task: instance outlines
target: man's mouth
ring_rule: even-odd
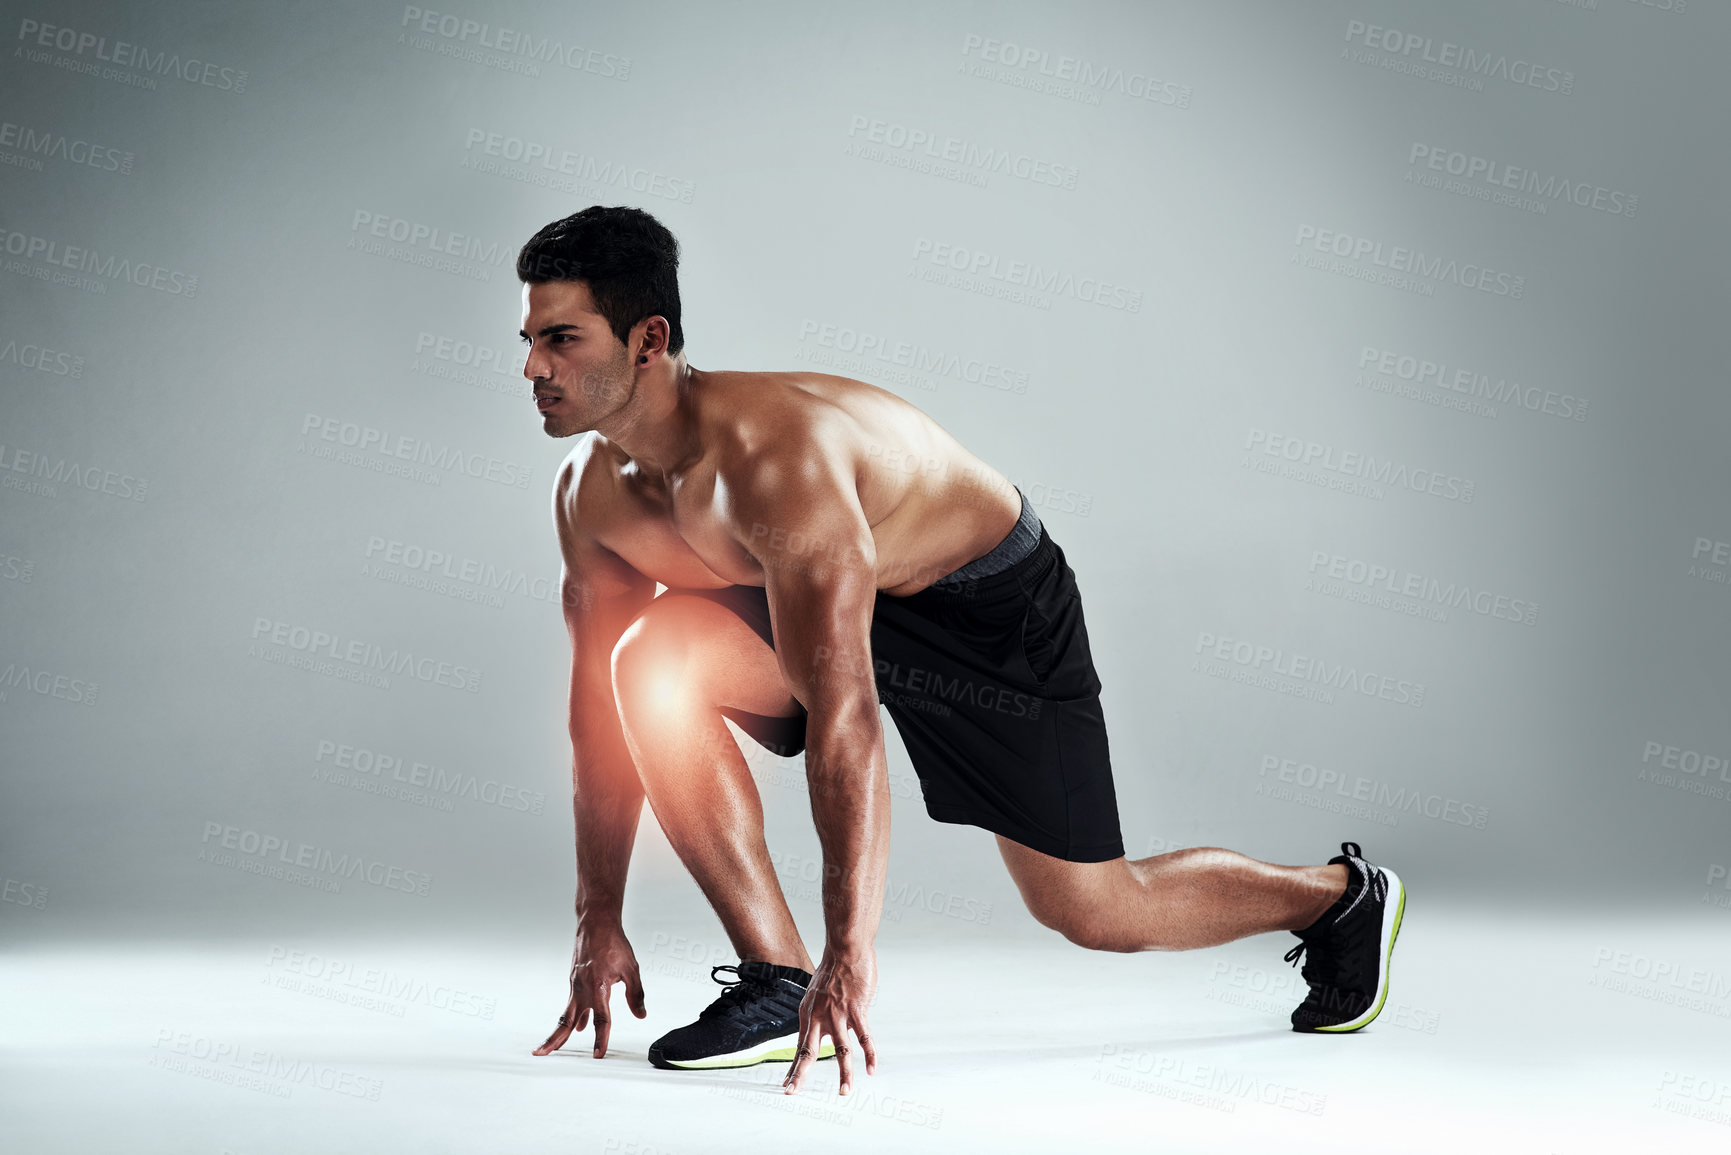
[[[533,396],[538,410],[545,411],[553,406],[560,399],[558,395],[537,393]]]

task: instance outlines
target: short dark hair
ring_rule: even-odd
[[[527,285],[558,281],[581,281],[587,285],[598,309],[622,344],[628,341],[631,328],[646,316],[661,315],[670,327],[668,354],[678,354],[683,347],[677,272],[679,254],[677,241],[668,229],[646,211],[634,207],[594,205],[544,226],[522,246],[516,261],[517,276]]]

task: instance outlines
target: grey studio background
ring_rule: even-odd
[[[0,726],[4,729],[0,931],[15,966],[41,952],[228,943],[255,954],[373,941],[451,946],[509,944],[537,978],[484,1023],[514,1055],[539,1041],[561,1008],[573,879],[563,632],[548,492],[568,443],[542,435],[522,377],[515,250],[540,225],[594,202],[646,207],[680,238],[687,347],[697,367],[833,371],[909,398],[1028,493],[1079,577],[1100,676],[1129,854],[1220,844],[1275,862],[1321,862],[1346,838],[1400,870],[1419,901],[1485,918],[1670,916],[1721,941],[1728,924],[1730,520],[1726,481],[1725,6],[1680,0],[859,5],[467,3],[461,6],[0,3],[7,46],[0,81]],[[1002,951],[1047,937],[1024,912],[986,833],[927,820],[898,737],[885,718],[896,811],[879,966],[897,942]],[[626,915],[654,999],[672,969],[706,1000],[707,965],[732,956],[645,808]],[[780,872],[815,950],[817,853],[799,763],[749,748]],[[1556,981],[1584,988],[1597,964],[1587,951]],[[1603,995],[1607,1016],[1648,1005]]]

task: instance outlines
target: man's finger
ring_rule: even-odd
[[[851,1049],[846,1045],[846,1028],[837,1028],[832,1033],[835,1054],[840,1070],[840,1094],[847,1095],[852,1087],[852,1060]]]
[[[877,1061],[875,1046],[868,1032],[869,1028],[863,1019],[856,1018],[855,1033],[861,1050],[865,1059],[867,1073],[875,1076]]]
[[[572,1032],[575,1018],[575,997],[572,997],[555,1030],[533,1053],[539,1057],[561,1048]]]
[[[560,1025],[533,1053],[538,1056],[543,1056],[562,1047],[572,1031],[568,1025]]]
[[[591,996],[594,1008],[595,1030],[593,1056],[598,1059],[604,1058],[610,1036],[610,992],[611,982],[605,980],[595,984],[591,992]]]
[[[806,1036],[810,1026],[809,994],[802,999],[799,1009],[799,1027],[794,1058],[784,1079],[783,1087],[790,1093],[797,1089],[805,1059]]]
[[[627,1003],[634,1015],[640,1019],[646,1017],[646,1009],[644,989],[638,971],[634,967],[625,978]]]
[[[803,1082],[805,1069],[811,1060],[811,1052],[802,1039],[796,1052],[794,1060],[784,1085],[785,1093],[790,1094],[797,1094]]]
[[[802,1028],[798,1050],[787,1080],[784,1084],[788,1094],[797,1093],[803,1084],[806,1072],[815,1061],[820,1045],[821,1034],[817,1023],[813,1021],[809,1026]]]

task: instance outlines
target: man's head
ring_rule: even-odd
[[[589,429],[631,399],[637,371],[683,350],[677,277],[678,247],[674,236],[649,213],[634,208],[593,206],[544,226],[520,249],[515,268],[524,285],[522,338],[530,345],[523,373],[533,382],[547,433],[559,438]]]

